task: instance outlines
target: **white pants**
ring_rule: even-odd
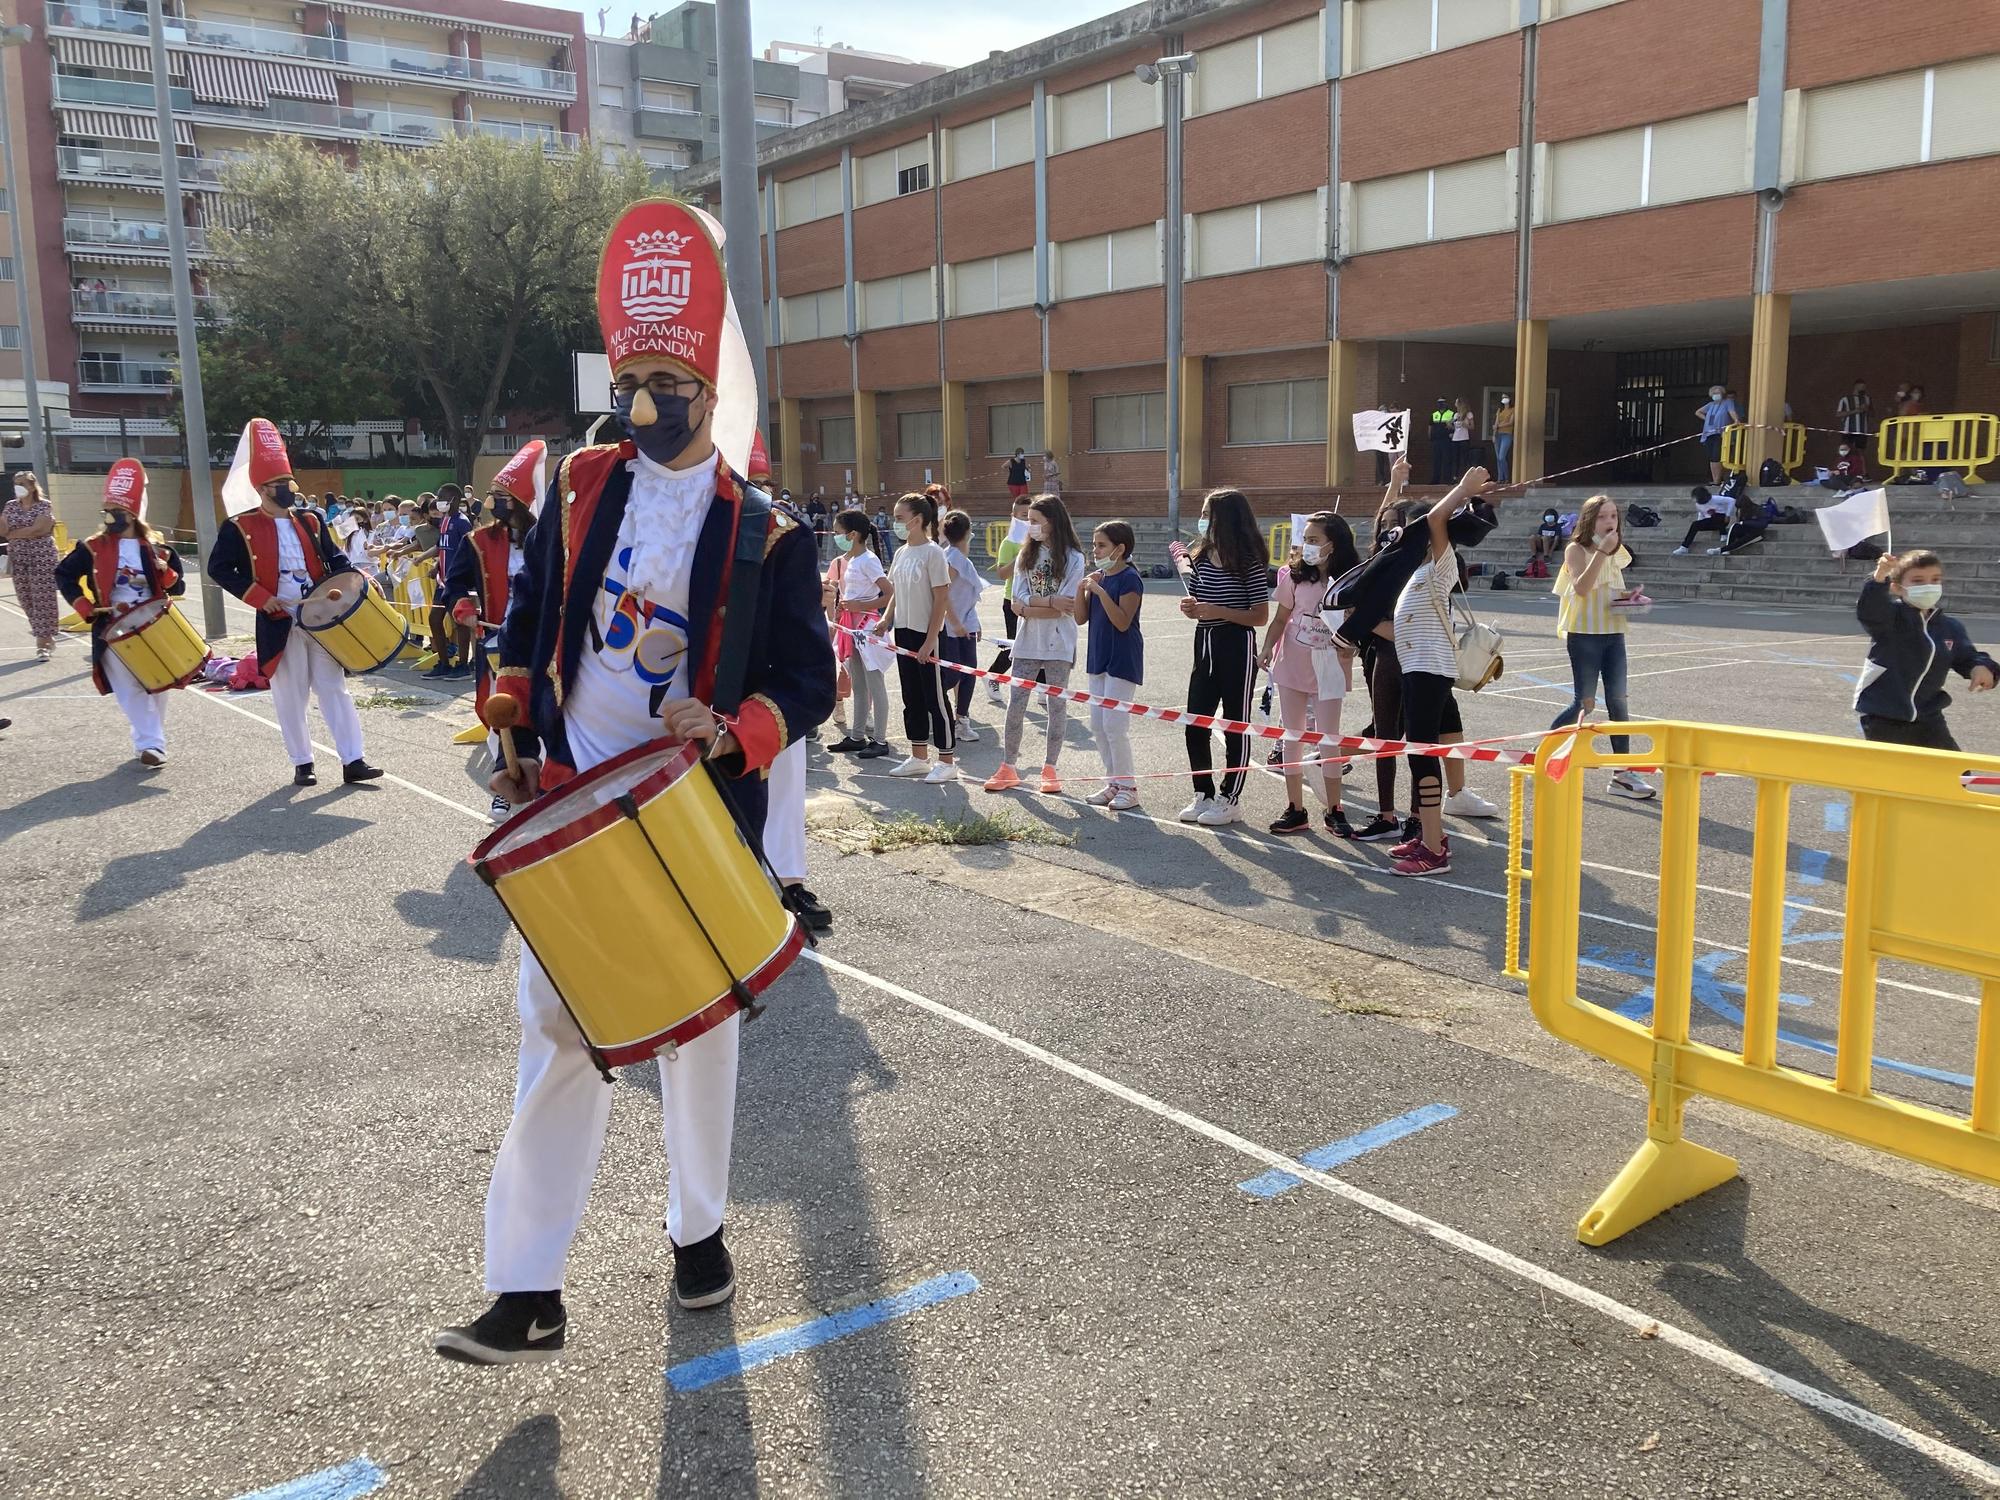
[[[807,870],[807,841],[805,825],[806,742],[800,740],[788,746],[771,765],[767,786],[768,804],[763,842],[765,854],[774,872],[782,882],[804,881]]]
[[[1093,705],[1090,711],[1093,734],[1111,786],[1114,790],[1136,791],[1133,754],[1130,739],[1131,716],[1124,712]],[[1136,700],[1140,684],[1104,674],[1089,674],[1088,690],[1092,695],[1130,701]]]
[[[348,691],[345,669],[302,627],[295,624],[270,682],[273,701],[287,754],[294,767],[312,762],[314,754],[306,720],[308,693],[315,697],[333,739],[338,758],[343,765],[364,757],[363,727]]]
[[[603,1081],[568,1013],[538,962],[524,948],[517,996],[522,1027],[514,1115],[495,1163],[486,1206],[486,1283],[488,1292],[556,1290],[563,1286],[566,1258],[583,1213],[600,1155],[614,1090]],[[676,1244],[695,1244],[720,1229],[726,1207],[741,1018],[738,1014],[679,1049],[677,1058],[659,1060],[664,1142],[669,1166],[666,1230]]]
[[[133,753],[138,755],[150,750],[164,754],[166,750],[165,721],[168,693],[150,694],[116,655],[108,650],[103,657],[103,668],[113,694],[129,725]]]

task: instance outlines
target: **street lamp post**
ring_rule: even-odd
[[[20,225],[21,206],[17,188],[11,129],[11,114],[4,57],[0,57],[0,157],[4,157],[4,177],[12,242],[23,367],[25,408],[30,465],[43,485],[52,484],[37,378],[37,322],[39,309],[29,304],[27,268]],[[0,48],[17,48],[32,40],[34,32],[27,24],[0,26]]]
[[[1178,536],[1180,525],[1181,437],[1184,256],[1182,177],[1183,80],[1197,71],[1196,55],[1183,52],[1140,65],[1133,71],[1144,83],[1161,85],[1164,93],[1165,169],[1165,318],[1166,488],[1167,520],[1170,533]]]

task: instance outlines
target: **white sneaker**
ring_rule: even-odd
[[[1128,811],[1137,809],[1140,804],[1137,791],[1122,790],[1115,793],[1107,805],[1111,811]]]
[[[929,760],[909,757],[891,769],[889,774],[896,777],[913,778],[927,777],[932,769],[932,764]]]
[[[511,815],[512,811],[511,804],[497,796],[492,798],[488,814],[490,821],[496,824],[504,823]]]
[[[1084,799],[1087,804],[1100,807],[1109,806],[1113,799],[1115,794],[1111,787],[1106,786],[1092,793]]]
[[[1706,555],[1711,556],[1716,556],[1721,554],[1723,549],[1719,547],[1713,547],[1706,550]]]
[[[960,778],[957,766],[940,762],[931,768],[923,778],[924,784],[939,785],[956,783]]]
[[[1217,797],[1197,818],[1196,822],[1203,826],[1218,827],[1242,821],[1242,810],[1238,803]]]
[[[1003,691],[999,683],[990,681],[986,684],[988,700],[995,706],[1005,706]]]
[[[1184,823],[1195,823],[1203,821],[1203,817],[1215,804],[1215,799],[1198,795],[1178,813],[1178,820]]]
[[[980,735],[976,728],[969,719],[960,717],[956,722],[956,735],[959,740],[966,743],[979,743]]]
[[[1675,549],[1671,555],[1678,556],[1683,556],[1690,555],[1690,549],[1685,546],[1680,546]]]
[[[1476,794],[1468,788],[1446,798],[1443,804],[1443,811],[1447,814],[1463,818],[1496,818],[1499,814],[1499,809],[1494,803]]]
[[[1611,776],[1608,788],[1610,794],[1634,800],[1649,800],[1656,796],[1656,788],[1642,776],[1631,772],[1616,772]]]

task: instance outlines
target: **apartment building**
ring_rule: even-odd
[[[505,0],[460,0],[433,8],[275,0],[169,0],[166,34],[173,130],[198,304],[206,308],[214,261],[206,233],[227,210],[219,185],[226,164],[272,134],[302,135],[344,152],[369,139],[420,150],[455,132],[486,132],[574,151],[588,119],[588,89],[575,72],[584,46],[581,14]],[[159,142],[143,0],[51,0],[33,7],[36,37],[20,54],[24,130],[16,135],[17,169],[35,215],[45,403],[68,416],[71,460],[84,464],[125,450],[163,457],[178,451],[172,423],[176,351]]]
[[[1357,479],[1349,418],[1377,405],[1426,414],[1439,397],[1468,397],[1486,434],[1499,395],[1516,396],[1516,476],[1579,469],[1606,483],[1703,472],[1691,443],[1612,467],[1602,461],[1690,432],[1710,381],[1735,387],[1753,420],[1776,422],[1788,400],[1800,419],[1832,428],[1835,401],[1857,378],[1869,381],[1882,416],[1897,381],[1921,382],[1929,410],[2000,410],[2000,132],[2000,8],[1985,0],[1934,0],[1918,23],[1840,0],[1155,0],[779,136],[760,148],[776,457],[788,486],[903,490],[935,471],[977,497],[999,492],[999,457],[1017,446],[1061,454],[1068,491],[1088,510],[1159,511],[1165,474],[1165,237],[1180,235],[1186,260],[1180,466],[1186,490],[1226,481],[1268,497],[1275,511]],[[1134,74],[1139,63],[1192,52],[1183,113],[1182,223],[1165,224],[1164,90]],[[718,196],[712,165],[680,174],[687,191]]]

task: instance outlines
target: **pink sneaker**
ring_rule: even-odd
[[[1421,834],[1392,846],[1389,852],[1392,858],[1398,860],[1407,858],[1417,850],[1424,847]],[[1445,855],[1449,856],[1450,846],[1448,833],[1442,837],[1441,847]]]
[[[1060,795],[1063,790],[1063,784],[1055,767],[1045,765],[1041,772],[1039,787],[1041,793],[1047,795]]]
[[[1392,867],[1394,875],[1406,877],[1418,877],[1438,875],[1448,873],[1451,868],[1448,850],[1435,852],[1419,842],[1415,850],[1407,856],[1397,861]]]
[[[1021,785],[1021,778],[1017,770],[1010,765],[1003,763],[998,769],[984,784],[984,790],[992,794],[1011,790]]]

